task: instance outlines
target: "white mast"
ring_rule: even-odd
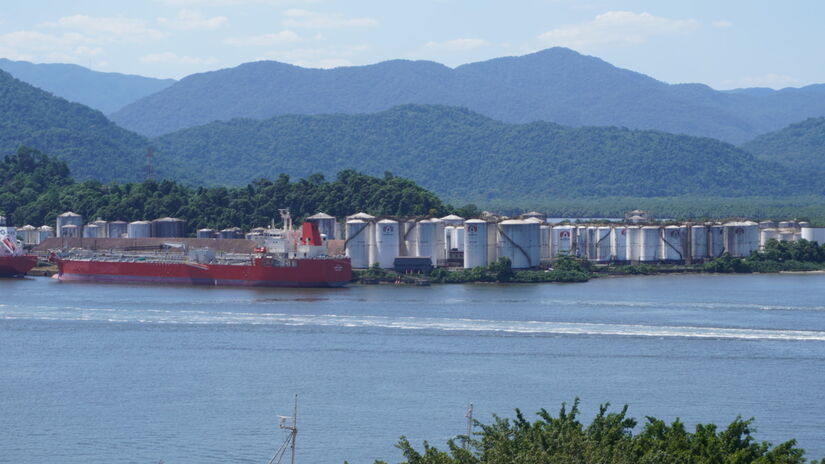
[[[285,431],[285,436],[284,441],[273,457],[270,459],[269,464],[280,463],[288,447],[291,452],[291,464],[295,464],[296,439],[298,430],[297,427],[297,393],[295,397],[294,409],[292,417],[284,416],[279,416],[280,421],[279,428]]]
[[[465,415],[467,419],[467,437],[464,442],[464,446],[466,449],[472,436],[474,423],[473,414],[473,405],[471,402]]]

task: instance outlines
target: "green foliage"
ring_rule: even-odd
[[[378,177],[389,171],[399,173],[446,198],[481,203],[499,199],[545,199],[549,205],[560,198],[630,195],[643,197],[683,195],[706,196],[779,195],[822,194],[823,183],[816,173],[800,172],[759,160],[729,144],[710,139],[647,131],[634,131],[612,127],[570,128],[544,122],[517,125],[501,123],[466,110],[448,107],[404,105],[378,114],[354,115],[282,116],[267,120],[236,120],[214,123],[165,135],[153,141],[158,150],[158,173],[193,184],[239,185],[257,176],[272,176],[282,172],[302,178],[319,171],[326,175],[353,167]]]
[[[752,270],[748,262],[740,258],[734,258],[727,251],[721,256],[703,264],[702,269],[704,272],[719,273],[750,273]]]
[[[634,418],[628,416],[628,406],[612,413],[605,403],[590,424],[583,424],[579,419],[579,402],[577,398],[570,409],[563,403],[557,417],[543,409],[537,413],[538,419],[531,422],[517,409],[513,420],[495,416],[492,424],[476,423],[480,429],[473,437],[459,436],[447,442],[447,451],[442,451],[424,442],[423,451],[419,451],[403,436],[397,445],[405,459],[405,464],[636,464],[805,464],[804,452],[791,440],[775,446],[754,439],[753,419],[745,420],[738,417],[725,428],[720,430],[715,424],[697,424],[692,432],[678,419],[669,424],[649,416],[639,434],[633,433],[638,424]],[[467,442],[466,448],[458,444]]]
[[[438,283],[509,282],[514,283],[563,282],[585,282],[589,280],[590,276],[586,263],[572,258],[560,258],[561,267],[556,266],[553,270],[523,270],[513,271],[510,259],[506,257],[502,257],[485,267],[481,266],[471,269],[448,270],[441,268],[433,270],[429,277],[431,281]]]
[[[780,163],[798,170],[813,169],[821,169],[825,158],[825,118],[810,118],[804,121],[793,124],[781,130],[762,135],[742,146],[746,150],[752,153],[761,159]]]
[[[185,218],[191,232],[204,227],[220,229],[235,226],[247,229],[269,224],[272,218],[278,217],[278,209],[288,207],[297,220],[320,211],[340,218],[359,210],[375,215],[423,215],[433,212],[444,214],[449,210],[437,197],[408,180],[398,177],[379,179],[351,171],[340,172],[335,181],[326,181],[319,175],[292,183],[288,176],[281,175],[274,181],[259,179],[244,187],[191,188],[169,180],[127,184],[102,184],[96,181],[74,182],[65,163],[28,148],[21,148],[16,154],[7,156],[0,166],[0,201],[14,224],[38,224],[52,223],[57,215],[70,209],[90,219],[119,220],[129,221],[169,216]]]
[[[143,137],[118,127],[99,112],[77,103],[71,103],[20,81],[0,70],[0,156],[14,153],[22,146],[28,146],[51,154],[65,161],[79,179],[96,179],[100,181],[134,181],[144,177],[145,156],[149,143]]]

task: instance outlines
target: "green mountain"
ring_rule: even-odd
[[[309,69],[271,61],[247,63],[234,68],[192,75],[159,92],[132,103],[112,115],[114,121],[126,128],[147,135],[154,136],[219,120],[238,118],[264,119],[278,115],[293,114],[371,113],[402,104],[439,104],[464,107],[494,119],[512,123],[548,121],[569,126],[615,126],[711,137],[738,144],[810,116],[825,116],[825,90],[822,85],[776,91],[763,89],[720,92],[699,84],[670,85],[639,73],[618,68],[595,57],[585,56],[565,48],[552,48],[520,57],[507,57],[450,68],[434,62],[393,60],[372,65],[329,69]]]
[[[786,165],[795,169],[822,169],[825,165],[825,118],[810,118],[804,121],[793,124],[781,130],[763,135],[743,145],[742,148],[750,152],[760,159],[772,161]]]
[[[168,87],[177,81],[171,79],[158,79],[126,74],[94,71],[84,67],[72,64],[37,64],[24,61],[16,61],[0,58],[0,69],[25,82],[65,99],[85,105],[108,114],[116,111],[128,104]]]
[[[0,71],[0,156],[17,152],[20,146],[32,147],[65,160],[78,179],[97,179],[103,181],[118,180],[122,181],[137,180],[144,178],[143,169],[148,142],[142,137],[119,127],[99,112],[77,103],[72,103],[16,79],[6,72]]]
[[[712,139],[619,128],[570,128],[551,123],[505,124],[462,108],[406,105],[380,113],[360,115],[281,116],[262,121],[246,119],[219,122],[180,131],[152,140],[158,151],[159,174],[192,183],[240,185],[258,177],[272,177],[282,172],[299,178],[318,172],[328,176],[345,169],[356,169],[372,176],[389,171],[405,177],[449,200],[473,201],[589,196],[664,196],[685,195],[710,196],[781,195],[823,192],[823,182],[810,173],[798,173],[777,164],[761,161],[735,146]]]

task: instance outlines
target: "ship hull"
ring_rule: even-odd
[[[16,277],[23,276],[31,270],[37,263],[37,259],[35,256],[25,255],[19,256],[0,256],[0,277]]]
[[[297,259],[292,266],[240,265],[203,265],[191,263],[143,262],[121,262],[57,259],[58,269],[57,279],[64,281],[80,281],[126,283],[226,286],[275,287],[342,287],[351,281],[351,262],[347,259]]]

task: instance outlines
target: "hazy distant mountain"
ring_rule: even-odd
[[[799,179],[815,176],[811,173],[794,174],[793,170],[759,160],[732,145],[712,139],[615,128],[570,128],[551,123],[505,124],[466,110],[448,107],[406,105],[376,114],[353,115],[281,116],[267,120],[240,119],[183,130],[154,139],[160,174],[195,184],[243,184],[260,177],[273,177],[282,173],[302,177],[318,172],[329,176],[348,167],[376,176],[388,171],[410,179],[446,198],[464,200],[544,198],[584,196],[666,196],[679,195],[720,196],[822,193],[824,183],[813,179],[800,189]]]
[[[102,181],[117,180],[140,180],[144,177],[143,169],[148,142],[143,137],[121,128],[109,120],[100,112],[77,103],[72,103],[14,78],[8,73],[0,71],[0,157],[15,152],[22,145],[37,149],[65,160],[76,177],[82,179],[94,178]]]
[[[124,127],[148,135],[157,135],[214,121],[243,117],[261,119],[284,114],[364,113],[384,110],[399,104],[441,104],[465,107],[500,121],[520,123],[543,120],[571,126],[620,126],[712,137],[738,143],[810,116],[825,116],[825,94],[820,86],[774,91],[741,91],[721,92],[699,84],[670,85],[638,73],[618,68],[597,58],[585,56],[565,48],[552,48],[525,56],[500,58],[451,68],[432,62],[396,60],[365,66],[328,69],[308,69],[271,61],[248,63],[234,68],[192,75],[157,93],[130,104],[111,116]]]
[[[777,162],[791,167],[800,170],[825,168],[825,118],[812,118],[793,124],[781,130],[760,136],[741,147],[762,159]]]
[[[98,72],[74,64],[38,64],[22,61],[16,61],[0,58],[0,69],[23,81],[67,100],[80,103],[108,114],[118,110],[126,105],[146,96],[157,92],[175,83],[174,79],[157,79],[117,73]]]

